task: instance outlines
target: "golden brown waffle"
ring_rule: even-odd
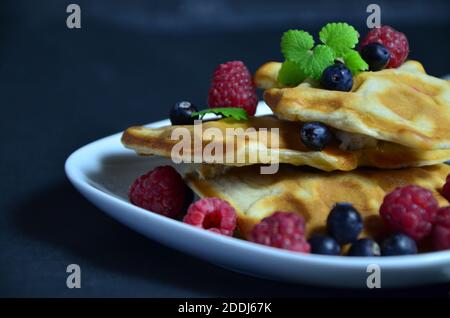
[[[439,150],[427,151],[417,150],[386,142],[378,142],[375,147],[353,151],[345,151],[339,149],[336,141],[322,151],[311,151],[301,142],[300,135],[301,123],[280,120],[271,115],[261,117],[252,117],[247,121],[236,121],[229,119],[205,122],[203,124],[203,131],[209,128],[215,128],[221,131],[225,138],[213,138],[200,134],[195,134],[194,126],[168,126],[160,128],[132,127],[126,130],[122,137],[122,142],[126,147],[134,150],[141,155],[158,155],[170,158],[172,149],[180,141],[170,139],[175,128],[184,128],[191,134],[191,148],[185,153],[175,152],[172,159],[181,159],[181,155],[190,155],[191,160],[187,162],[194,162],[195,154],[194,138],[198,137],[201,142],[197,148],[201,155],[208,144],[215,145],[222,149],[223,155],[227,157],[227,150],[234,149],[228,145],[234,142],[235,159],[242,155],[244,162],[239,163],[234,160],[222,164],[230,166],[242,166],[254,164],[267,163],[259,156],[252,158],[251,154],[255,154],[259,151],[268,152],[278,157],[280,163],[288,163],[294,165],[306,165],[326,171],[338,170],[349,171],[361,166],[368,166],[387,169],[394,169],[403,167],[422,166],[440,163],[450,159],[450,150]],[[258,134],[249,137],[245,143],[237,143],[233,135],[225,135],[226,128],[241,128],[245,130],[249,128],[254,128]],[[265,140],[260,139],[259,132],[261,128],[268,128],[268,134]],[[199,156],[196,163],[215,163],[206,161],[205,157]],[[277,146],[271,144],[272,133],[279,141]],[[273,132],[270,128],[279,128],[279,133]]]
[[[304,216],[306,221],[308,235],[314,232],[321,232],[326,223],[326,219],[331,208],[336,202],[350,202],[360,211],[365,223],[363,236],[367,236],[378,238],[384,234],[385,228],[378,214],[379,208],[385,195],[397,187],[412,184],[416,184],[431,190],[441,205],[449,205],[447,201],[438,193],[445,181],[446,177],[450,172],[450,166],[441,164],[422,168],[410,168],[397,170],[385,171],[370,169],[361,169],[349,172],[334,172],[330,173],[308,170],[283,164],[276,175],[261,175],[257,166],[234,168],[230,169],[222,175],[209,179],[201,178],[194,174],[188,176],[187,181],[191,188],[201,197],[217,197],[228,201],[236,210],[238,214],[238,227],[241,234],[246,237],[255,224],[265,217],[276,211],[294,211]]]
[[[396,69],[388,69],[376,72],[363,72],[354,77],[354,84],[351,92],[332,91],[314,87],[309,83],[290,88],[277,88],[276,79],[281,63],[270,62],[265,64],[256,72],[254,80],[259,87],[268,88],[264,94],[264,99],[278,117],[285,120],[306,122],[313,121],[319,121],[340,130],[356,133],[418,149],[450,149],[450,82],[426,74],[421,64],[415,61],[409,61]]]

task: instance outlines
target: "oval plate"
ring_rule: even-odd
[[[227,237],[205,231],[140,208],[129,203],[127,194],[129,186],[135,178],[161,164],[172,164],[170,161],[156,157],[139,157],[133,151],[125,149],[120,142],[121,132],[91,143],[75,151],[66,161],[65,168],[67,176],[72,183],[86,198],[115,219],[142,234],[163,244],[226,268],[251,275],[289,282],[295,282],[326,286],[367,288],[367,279],[373,277],[373,263],[379,270],[381,287],[399,287],[446,282],[450,282],[450,251],[437,252],[406,256],[382,257],[349,257],[302,254],[259,245],[239,239]],[[257,114],[261,115],[271,113],[266,104],[260,103]],[[170,124],[168,119],[147,125],[153,127]],[[179,164],[176,169],[183,169]]]

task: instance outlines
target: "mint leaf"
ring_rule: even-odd
[[[368,65],[362,58],[358,52],[354,50],[348,50],[343,57],[344,63],[351,72],[354,76],[355,75],[362,71],[368,70]]]
[[[207,109],[197,112],[193,112],[190,117],[194,117],[199,116],[200,119],[204,119],[203,118],[206,114],[211,113],[225,117],[230,117],[236,120],[248,120],[248,115],[245,109],[234,107],[229,107],[225,108],[211,108]]]
[[[314,46],[314,40],[312,36],[307,32],[300,30],[289,30],[283,34],[281,41],[281,50],[286,60],[290,60],[296,62],[303,59],[304,54]]]
[[[299,61],[298,64],[303,74],[314,79],[319,80],[325,68],[333,64],[334,60],[334,55],[332,49],[331,49],[325,45],[317,45],[312,51],[308,51],[303,60]]]
[[[355,28],[346,23],[329,23],[323,27],[319,33],[319,37],[322,42],[331,48],[332,48],[335,54],[335,57],[341,57],[345,54],[348,49],[353,49],[358,42],[359,35]]]
[[[305,78],[305,77],[301,70],[299,65],[294,62],[289,61],[285,61],[282,65],[280,70],[279,71],[277,80],[280,84],[288,86],[296,86],[302,82]]]

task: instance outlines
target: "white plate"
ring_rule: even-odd
[[[161,164],[162,159],[154,157],[138,157],[131,151],[124,148],[120,142],[121,132],[91,143],[75,151],[67,160],[65,166],[66,174],[74,186],[89,200],[112,217],[140,233],[163,244],[226,268],[256,276],[291,282],[297,282],[338,287],[356,287],[367,288],[366,281],[369,275],[366,268],[371,264],[377,264],[380,268],[381,287],[394,287],[446,282],[450,282],[450,251],[437,252],[408,256],[382,257],[374,258],[312,255],[296,253],[260,245],[234,238],[230,238],[199,229],[145,210],[129,203],[127,197],[128,187],[136,177]],[[267,106],[261,104],[257,114],[269,113]],[[168,119],[148,125],[154,127],[169,124]]]

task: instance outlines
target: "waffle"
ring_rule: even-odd
[[[388,169],[430,165],[450,160],[450,150],[439,150],[421,151],[382,141],[371,147],[353,151],[340,150],[337,140],[322,151],[311,151],[301,142],[300,135],[301,123],[281,120],[273,116],[264,116],[260,117],[252,117],[247,121],[235,121],[231,119],[203,122],[203,134],[195,131],[194,125],[180,126],[169,126],[158,128],[149,128],[138,126],[127,129],[122,136],[122,142],[125,147],[135,150],[140,155],[157,155],[189,163],[218,164],[229,166],[243,166],[255,164],[272,163],[287,163],[298,166],[305,165],[325,171],[341,170],[346,171],[354,170],[359,166],[367,166]],[[171,152],[180,139],[171,140],[172,133],[178,128],[182,128],[189,132],[191,147],[184,152]],[[234,135],[226,134],[226,128],[255,129],[256,134],[248,136],[246,142],[238,143]],[[231,149],[234,149],[234,156],[224,162],[213,161],[213,156],[203,156],[206,147],[221,149],[224,158],[228,158]],[[219,137],[206,136],[205,132],[210,128],[218,129],[221,133]],[[261,138],[261,128],[267,128],[267,138]],[[272,138],[278,139],[278,145],[271,142]],[[201,142],[196,146],[194,141],[196,137]],[[279,128],[278,133],[270,129]]]
[[[240,234],[246,239],[253,226],[263,218],[270,215],[276,211],[293,211],[303,215],[306,221],[307,235],[318,232],[323,232],[327,217],[332,206],[337,202],[351,202],[361,214],[365,223],[363,236],[378,238],[386,234],[384,226],[378,212],[384,196],[397,187],[412,184],[416,184],[431,190],[441,206],[449,204],[438,192],[450,170],[450,166],[441,164],[432,166],[419,168],[409,168],[389,171],[385,170],[361,169],[349,172],[327,172],[313,171],[287,165],[282,165],[276,175],[261,175],[257,166],[253,166],[230,169],[223,174],[210,179],[204,179],[193,173],[186,178],[188,185],[201,197],[217,197],[228,201],[236,210],[238,214],[238,226]]]

